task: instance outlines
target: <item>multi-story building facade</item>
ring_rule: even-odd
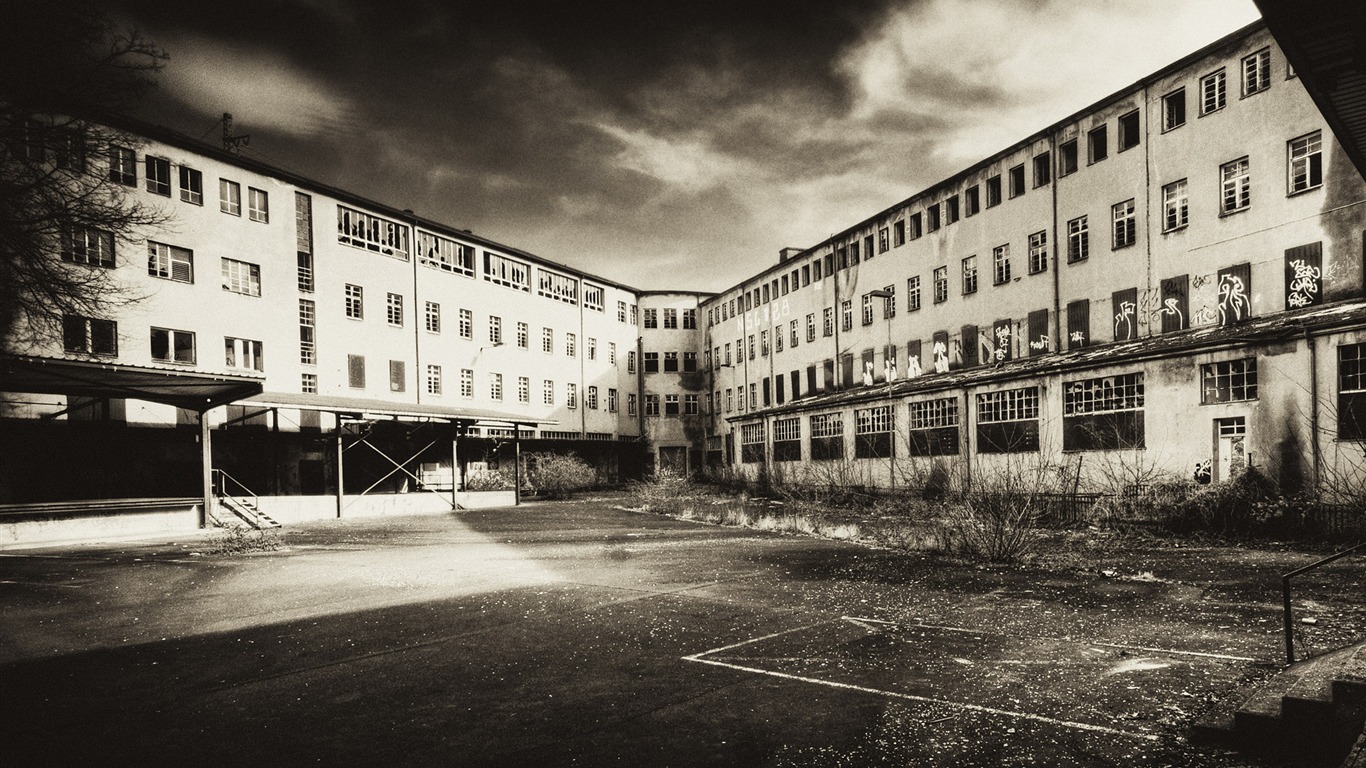
[[[1253,24],[807,249],[783,248],[777,263],[719,294],[633,288],[147,125],[129,128],[141,140],[90,163],[167,216],[168,224],[129,241],[90,231],[70,232],[60,257],[81,268],[111,271],[141,299],[114,317],[65,319],[63,339],[9,356],[0,374],[9,460],[0,471],[0,503],[199,492],[212,465],[271,496],[334,501],[339,514],[350,495],[467,488],[523,451],[572,451],[590,458],[605,479],[639,476],[658,466],[691,473],[705,465],[885,487],[924,485],[933,475],[961,485],[1028,466],[1079,485],[1116,472],[1226,480],[1253,465],[1290,488],[1331,484],[1362,469],[1360,441],[1366,437],[1366,279],[1363,275],[1366,185],[1263,24]],[[23,390],[55,362],[104,386]],[[165,394],[168,386],[219,388],[199,401]],[[76,480],[46,456],[75,456],[87,468]],[[215,446],[195,470],[194,424]]]
[[[836,460],[869,485],[922,484],[933,470],[961,482],[1029,462],[1052,467],[1080,482],[1134,461],[1168,476],[1221,480],[1251,464],[1292,487],[1336,473],[1360,457],[1361,419],[1354,412],[1366,339],[1362,262],[1366,188],[1265,27],[1255,23],[804,251],[783,251],[778,263],[703,304],[713,367],[711,457],[753,475],[761,471],[821,477]]]
[[[510,461],[514,442],[524,451],[574,452],[592,461],[606,481],[643,472],[646,429],[638,413],[641,291],[159,129],[133,124],[122,126],[129,146],[113,146],[107,158],[89,158],[89,173],[106,174],[133,199],[162,213],[166,224],[126,239],[80,229],[65,239],[61,258],[78,268],[107,271],[134,300],[111,317],[66,317],[62,337],[11,352],[24,360],[74,363],[182,377],[226,377],[259,382],[259,392],[203,413],[216,435],[212,464],[261,495],[322,497],[338,492],[338,467],[346,467],[345,494],[391,493],[457,486]],[[199,420],[194,409],[105,391],[94,397],[28,393],[11,386],[5,396],[6,433],[12,442],[0,481],[0,503],[196,492],[193,443],[182,436]],[[101,444],[90,470],[60,483],[28,445]],[[187,469],[173,477],[129,468],[148,460],[124,449],[140,441],[150,442],[163,465]],[[696,296],[686,314],[695,329]]]

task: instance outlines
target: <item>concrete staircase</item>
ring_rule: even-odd
[[[1244,698],[1223,709],[1212,712],[1194,727],[1194,737],[1246,752],[1286,761],[1295,766],[1340,766],[1361,734],[1366,720],[1366,646],[1365,642],[1292,665],[1267,679]]]
[[[219,524],[225,526],[235,518],[258,530],[282,527],[280,523],[264,513],[251,500],[223,495],[218,497],[218,506],[215,516]]]

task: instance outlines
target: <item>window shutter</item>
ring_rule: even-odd
[[[348,355],[348,383],[351,388],[365,388],[365,360],[364,356],[356,355]]]
[[[1188,327],[1188,291],[1189,279],[1188,275],[1183,275],[1161,281],[1161,293],[1162,305],[1160,309],[1162,326],[1162,332],[1167,333],[1182,330]]]
[[[1217,271],[1217,296],[1219,315],[1219,325],[1224,326],[1243,321],[1250,316],[1252,290],[1250,268],[1250,263],[1246,262]]]
[[[1322,269],[1322,249],[1320,241],[1286,250],[1285,255],[1285,309],[1289,310],[1303,307],[1319,305],[1323,300]]]
[[[1028,348],[1028,355],[1032,356],[1044,354],[1050,351],[1050,343],[1048,325],[1049,316],[1047,308],[1042,310],[1031,311],[1028,316]]]
[[[1089,321],[1090,317],[1089,299],[1082,299],[1069,303],[1067,308],[1068,316],[1068,333],[1067,346],[1068,350],[1086,347],[1089,343],[1090,337]]]
[[[1112,311],[1114,335],[1114,341],[1132,340],[1137,338],[1137,288],[1125,289],[1112,293]]]

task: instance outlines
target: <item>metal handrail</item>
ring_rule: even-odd
[[[221,469],[212,469],[213,474],[219,479],[214,485],[219,496],[225,496],[234,498],[245,498],[250,497],[252,509],[259,508],[259,497],[244,484]],[[224,481],[231,481],[243,494],[229,494]]]
[[[1293,612],[1291,598],[1291,578],[1336,561],[1366,547],[1366,541],[1358,544],[1315,562],[1296,569],[1284,574],[1282,578],[1284,627],[1287,665],[1295,663]]]

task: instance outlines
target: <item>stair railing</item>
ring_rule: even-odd
[[[1285,643],[1287,664],[1293,664],[1295,660],[1294,639],[1294,622],[1291,595],[1291,578],[1300,575],[1336,561],[1352,554],[1366,547],[1366,542],[1362,542],[1349,548],[1307,565],[1284,574],[1282,578],[1283,595],[1283,608]]]
[[[213,469],[213,485],[216,495],[223,497],[229,497],[235,499],[250,499],[250,506],[253,511],[259,509],[259,497],[241,482],[221,469]],[[241,493],[229,493],[229,484],[239,491]]]

